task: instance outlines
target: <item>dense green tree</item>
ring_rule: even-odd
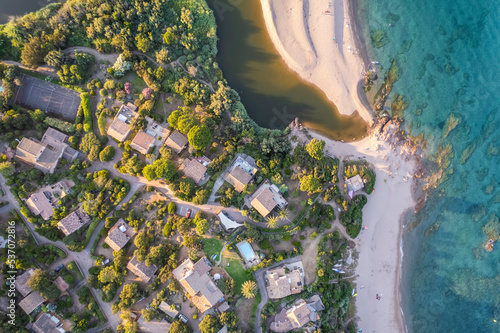
[[[311,193],[315,192],[319,190],[321,186],[319,180],[313,175],[304,175],[300,180],[300,190],[306,192]]]
[[[217,333],[222,327],[217,317],[209,314],[205,315],[199,325],[199,330],[200,328],[201,333]]]
[[[95,134],[93,133],[87,133],[82,139],[80,144],[79,149],[86,154],[88,154],[91,152],[92,148],[97,147],[98,151],[99,149],[101,144],[99,140]]]
[[[44,60],[46,64],[57,69],[61,68],[62,66],[63,65],[69,62],[69,58],[67,54],[59,50],[54,50],[50,52],[45,56]]]
[[[26,283],[31,289],[39,292],[44,298],[54,300],[58,298],[61,293],[59,289],[54,285],[52,281],[49,280],[45,272],[40,269],[36,269],[30,277]]]
[[[212,132],[205,124],[200,126],[195,126],[190,129],[187,136],[190,144],[194,148],[198,150],[203,150],[211,143],[212,139]]]
[[[177,172],[177,168],[175,164],[172,161],[168,160],[158,160],[153,163],[154,168],[155,166],[155,171],[158,178],[162,178],[168,181],[171,181],[176,174]]]
[[[170,333],[191,333],[192,331],[192,329],[185,324],[180,320],[178,320],[173,322],[170,328]]]
[[[312,157],[318,160],[322,159],[324,154],[323,150],[325,146],[325,141],[316,139],[317,138],[313,138],[306,146],[306,150],[309,154]]]
[[[49,50],[47,48],[47,44],[44,43],[40,37],[35,36],[30,39],[24,46],[21,53],[21,62],[25,65],[29,67],[34,68],[38,67],[43,61],[45,56]]]
[[[13,163],[11,162],[6,161],[0,163],[0,174],[4,177],[8,177],[12,176],[15,172],[15,167]]]
[[[142,172],[144,177],[149,181],[151,181],[157,178],[155,167],[152,165],[147,165],[143,168]]]
[[[99,157],[100,161],[105,162],[111,161],[113,159],[115,152],[115,148],[112,146],[107,146],[99,153]]]

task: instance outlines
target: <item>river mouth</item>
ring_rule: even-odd
[[[290,70],[276,50],[267,32],[261,6],[259,1],[237,0],[208,0],[207,3],[214,12],[218,28],[217,32],[219,39],[217,60],[229,85],[239,93],[242,101],[250,117],[261,127],[274,129],[285,127],[297,117],[307,127],[335,140],[356,141],[366,136],[367,126],[363,119],[357,112],[350,116],[344,116],[339,113],[334,104],[330,102],[321,90],[301,79],[299,75]]]

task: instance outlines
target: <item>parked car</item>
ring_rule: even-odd
[[[192,210],[190,209],[188,209],[186,214],[185,217],[186,218],[190,218],[190,217]]]
[[[55,272],[59,272],[64,266],[65,265],[61,264],[55,268]]]
[[[188,318],[182,314],[179,314],[179,318],[182,322],[186,323],[188,322]]]
[[[110,261],[110,259],[106,259],[100,263],[102,264],[100,265],[107,265]]]

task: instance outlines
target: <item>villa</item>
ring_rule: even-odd
[[[30,293],[30,294],[20,301],[18,305],[23,309],[25,313],[29,315],[37,308],[44,303],[45,299],[41,296],[39,292],[34,291]]]
[[[288,203],[287,202],[280,193],[277,186],[266,181],[255,191],[255,192],[250,198],[250,202],[253,207],[264,217],[265,217],[278,206],[281,209],[285,208]]]
[[[194,181],[198,185],[206,179],[207,166],[212,161],[204,156],[202,157],[188,158],[184,160],[179,169],[179,170],[183,171],[186,176]]]
[[[302,291],[303,287],[303,282],[302,275],[299,269],[295,269],[291,270],[288,267],[282,266],[277,268],[266,271],[266,280],[268,281],[267,290],[270,299],[280,299],[293,294],[298,294]],[[287,274],[287,270],[289,271]]]
[[[32,292],[32,289],[26,284],[29,279],[34,272],[35,271],[31,268],[30,268],[22,274],[18,276],[16,281],[15,286],[18,292],[24,297],[25,297]]]
[[[84,212],[82,208],[79,208],[64,218],[60,220],[57,224],[58,228],[67,236],[73,233],[78,230],[86,224],[90,222],[90,217]]]
[[[131,131],[130,126],[133,120],[137,119],[140,115],[136,112],[137,108],[133,104],[129,103],[126,105],[122,105],[116,115],[113,121],[107,130],[107,134],[119,142],[124,142],[127,138]]]
[[[158,269],[157,265],[148,266],[143,262],[138,261],[136,256],[133,256],[132,258],[127,265],[127,269],[128,269],[142,280],[143,282],[148,283],[150,282]]]
[[[129,146],[145,156],[151,148],[156,145],[161,146],[165,141],[170,133],[170,130],[159,123],[155,121],[149,117],[145,117],[146,123],[147,121],[147,126],[145,130],[140,130],[136,135]]]
[[[225,180],[234,187],[235,191],[239,192],[241,193],[244,189],[251,181],[258,170],[256,166],[255,161],[252,157],[244,155],[245,156],[238,156],[228,169],[224,177]]]
[[[37,216],[39,215],[43,220],[47,221],[53,214],[53,208],[54,208],[52,203],[47,196],[43,191],[38,191],[31,194],[26,201],[26,204],[28,208],[33,214]]]
[[[31,330],[36,333],[62,333],[67,332],[61,326],[61,322],[58,318],[47,313],[42,313],[38,319],[33,323]]]
[[[174,276],[179,282],[189,296],[194,305],[203,313],[219,304],[224,303],[224,296],[223,294],[216,285],[209,274],[212,267],[210,263],[206,257],[202,257],[198,262],[194,263],[191,259],[187,259],[178,267],[172,272]]]
[[[288,309],[284,308],[275,316],[274,321],[270,324],[270,329],[275,332],[286,332],[300,328],[311,322],[317,322],[320,318],[317,312],[325,309],[323,304],[319,295],[313,295],[309,300],[297,299],[291,308]]]
[[[108,235],[105,240],[105,243],[109,245],[113,250],[117,252],[121,250],[135,234],[135,232],[132,228],[128,226],[124,219],[120,218],[116,224],[109,230]]]
[[[34,166],[37,169],[43,172],[55,173],[54,172],[61,158],[63,158],[71,162],[78,156],[78,152],[70,147],[68,143],[68,136],[61,132],[49,127],[40,141],[33,138],[23,138],[17,146],[15,157],[21,161]]]
[[[167,139],[164,145],[170,148],[178,154],[180,154],[185,147],[187,146],[188,142],[188,138],[183,134],[177,130],[175,130]]]

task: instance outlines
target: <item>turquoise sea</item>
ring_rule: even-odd
[[[378,72],[383,77],[393,60],[397,62],[401,74],[386,105],[390,105],[394,94],[402,94],[408,104],[403,116],[405,127],[414,135],[422,134],[428,143],[424,156],[429,169],[435,171],[440,166],[445,168],[446,179],[434,189],[428,192],[427,205],[416,215],[409,219],[403,241],[402,307],[408,332],[500,332],[500,244],[491,252],[486,252],[483,247],[489,237],[498,238],[500,209],[500,178],[499,174],[500,132],[500,0],[378,0],[356,0],[356,11],[361,22],[361,28],[371,60],[379,61]],[[370,33],[381,29],[385,34],[378,49],[370,39]],[[451,148],[445,158],[436,158],[441,146]],[[446,135],[452,123],[459,124]]]

